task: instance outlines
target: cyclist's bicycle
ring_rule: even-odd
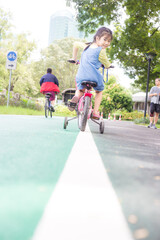
[[[46,100],[45,98],[45,107],[44,105],[45,111],[45,115],[46,119],[50,114],[51,119],[52,118],[52,114],[53,110],[51,108],[51,103],[49,99],[50,99],[51,95],[51,93],[46,93],[45,96]]]
[[[93,119],[92,116],[93,109],[92,108],[92,93],[90,92],[92,88],[97,86],[97,84],[96,82],[88,81],[83,81],[81,84],[83,85],[85,89],[85,93],[84,94],[79,100],[75,108],[75,110],[77,114],[77,116],[69,119],[66,117],[65,116],[64,125],[64,129],[66,129],[69,121],[78,118],[78,126],[81,131],[85,131],[87,120],[90,119],[94,122],[99,125],[99,130],[102,135],[104,132],[104,123],[102,115],[101,114],[101,118],[98,120]],[[68,61],[75,64],[75,61],[71,60]]]

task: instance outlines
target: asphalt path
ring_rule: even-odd
[[[118,197],[126,219],[135,239],[158,240],[160,239],[160,230],[159,226],[160,220],[160,130],[150,129],[146,127],[137,125],[131,122],[123,121],[115,121],[105,120],[105,130],[103,135],[98,133],[98,127],[94,123],[90,122],[90,128],[102,159],[107,173],[110,179]]]

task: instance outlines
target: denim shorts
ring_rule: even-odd
[[[100,92],[104,90],[104,83],[102,82],[103,83],[98,83],[96,87],[94,87],[95,92],[96,91],[99,91]],[[82,81],[76,81],[76,86],[78,90],[80,90],[84,89],[84,86],[82,85],[81,84]]]

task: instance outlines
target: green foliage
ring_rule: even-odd
[[[150,122],[150,121],[148,117],[147,118],[141,117],[142,118],[138,118],[134,119],[134,122],[137,124],[141,124],[139,123],[145,124],[149,124]]]
[[[36,101],[37,100],[25,98],[23,97],[19,100],[16,99],[10,95],[9,104],[9,106],[18,107],[26,108],[40,111],[43,109],[43,106]],[[9,96],[3,97],[5,96],[0,96],[0,105],[3,106],[7,105],[7,97]]]
[[[28,101],[24,101],[24,98],[23,101],[24,106],[14,105],[4,106],[0,106],[0,113],[3,114],[9,114],[26,115],[43,115],[44,117],[44,107],[41,106],[41,107],[32,102],[32,107],[29,106],[31,106],[30,103],[28,105]],[[65,116],[72,117],[76,116],[76,112],[75,111],[71,112],[65,105],[59,105],[55,106],[55,113],[54,111],[53,116]]]
[[[68,108],[67,106],[63,105],[58,105],[56,106],[55,107],[55,114],[59,116],[76,116],[76,112],[75,111],[71,112]]]
[[[5,39],[8,35],[11,27],[11,14],[10,12],[6,12],[2,9],[0,7],[0,47],[1,45],[1,41]]]
[[[144,115],[144,113],[142,112],[135,111],[131,112],[123,112],[122,115],[122,119],[125,120],[132,120],[132,121],[136,119],[142,119]]]
[[[30,57],[32,52],[35,48],[35,44],[33,41],[29,41],[28,39],[29,35],[28,34],[24,34],[14,35],[10,32],[11,30],[11,17],[10,13],[5,13],[1,8],[0,10],[0,46],[1,50],[0,59],[0,89],[8,89],[10,71],[6,69],[6,60],[7,52],[11,50],[13,50],[17,52],[17,65],[16,70],[12,71],[11,86],[11,90],[13,90],[21,94],[32,96],[38,93],[39,89],[36,88],[35,83],[31,76],[31,71],[28,67],[28,61]]]
[[[35,82],[36,88],[40,88],[39,83],[40,80],[43,75],[46,74],[47,67],[51,67],[53,71],[52,73],[58,78],[61,92],[66,89],[69,88],[74,88],[75,86],[75,77],[78,69],[78,65],[68,63],[67,60],[72,58],[73,44],[77,39],[71,38],[67,38],[59,40],[56,41],[47,48],[42,50],[41,55],[41,59],[38,61],[31,64],[32,74],[32,78]],[[78,55],[78,59],[80,59],[80,56],[81,50]],[[83,41],[79,39],[78,40],[79,41]]]
[[[143,123],[145,120],[147,124],[148,122],[148,113],[146,118],[144,121],[144,113],[142,112],[135,111],[131,112],[127,112],[127,111],[123,109],[121,110],[113,110],[111,114],[110,115],[110,119],[113,120],[115,115],[117,121],[118,119],[119,121],[120,114],[121,116],[121,120],[134,121],[136,123],[141,123],[143,119]],[[108,114],[106,116],[108,119]]]
[[[67,4],[73,3],[78,12],[77,17],[79,24],[79,28],[87,33],[93,32],[98,27],[107,23],[108,24],[112,23],[113,28],[114,32],[114,37],[109,53],[112,60],[117,59],[119,60],[119,62],[124,68],[131,78],[135,79],[134,86],[142,89],[140,90],[146,90],[147,77],[148,61],[146,60],[145,53],[152,52],[156,53],[157,57],[154,58],[151,63],[150,79],[150,83],[149,88],[153,87],[155,78],[160,75],[160,31],[159,27],[160,17],[160,0],[146,0],[148,1],[140,0],[136,1],[132,0],[122,0],[118,1],[112,0],[108,1],[98,0],[87,0],[83,1],[75,0],[67,0]]]
[[[40,111],[31,109],[24,108],[17,106],[19,107],[13,106],[0,106],[0,113],[3,114],[7,114],[22,115],[44,115],[44,111]]]
[[[102,103],[101,101],[100,111],[102,111],[105,115],[110,112],[111,112],[116,109],[116,110],[120,109],[124,109],[130,112],[130,110],[131,112],[133,107],[132,98],[129,92],[124,88],[118,84],[116,83],[116,79],[113,77],[111,77],[108,82],[108,83],[105,84],[105,88],[103,92]]]

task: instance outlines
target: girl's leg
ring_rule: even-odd
[[[98,111],[101,103],[102,97],[102,90],[101,92],[97,91],[96,90],[95,100],[94,109],[93,110],[93,114],[94,114],[98,115],[100,113]]]
[[[77,99],[79,99],[83,96],[85,89],[79,90],[77,89],[75,93],[75,96],[79,98]]]
[[[68,106],[69,110],[72,111],[74,110],[77,104],[79,99],[80,99],[81,96],[83,96],[85,89],[81,90],[79,90],[77,89],[75,93],[75,95],[71,100]]]

